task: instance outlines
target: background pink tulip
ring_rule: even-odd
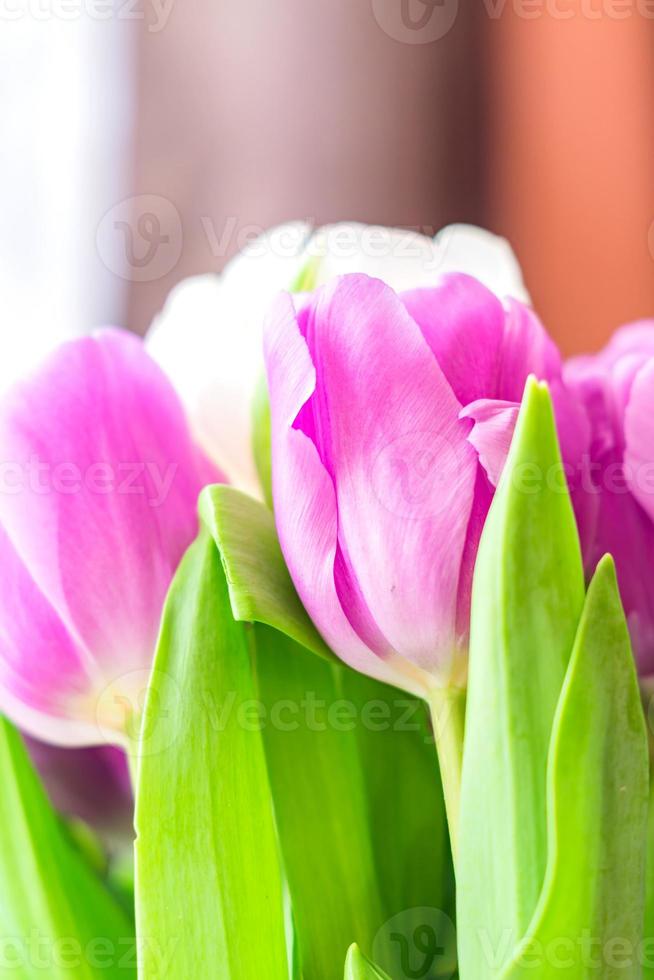
[[[57,810],[66,816],[81,819],[90,825],[112,844],[130,841],[133,836],[133,800],[129,773],[125,753],[113,746],[106,745],[77,748],[67,748],[50,744],[27,736],[24,742],[37,769],[51,801]]]
[[[464,275],[447,275],[439,285],[398,295],[379,280],[348,274],[317,290],[297,314],[289,296],[281,295],[267,321],[265,349],[271,403],[274,503],[281,545],[300,597],[326,640],[343,659],[357,669],[423,695],[432,688],[464,682],[472,572],[480,534],[510,437],[526,379],[530,373],[560,386],[560,356],[531,310],[512,299],[505,305],[475,279]]]
[[[654,553],[654,320],[623,327],[599,354],[571,359],[565,366],[564,372],[567,386],[584,409],[590,434],[587,451],[587,473],[580,501],[583,505],[587,526],[584,544],[584,560],[589,577],[603,553],[610,552],[615,558],[620,590],[640,671],[645,675],[654,674],[654,577],[651,570]]]
[[[66,343],[56,350],[35,374],[17,384],[4,397],[0,409],[0,709],[24,730],[46,741],[71,745],[124,740],[130,712],[138,710],[154,650],[164,597],[178,562],[197,532],[196,501],[200,488],[218,477],[191,440],[183,410],[167,378],[145,352],[140,341],[127,333],[105,330],[92,337]]]

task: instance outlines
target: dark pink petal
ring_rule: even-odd
[[[654,577],[651,572],[654,549],[654,525],[646,512],[628,490],[620,474],[619,464],[615,460],[615,470],[604,471],[598,496],[598,513],[595,533],[591,547],[584,556],[587,578],[591,577],[598,562],[607,551],[614,556],[621,597],[630,631],[634,651],[641,674],[650,675],[654,673]]]
[[[416,289],[402,294],[401,298],[409,313],[419,326],[459,402],[463,405],[484,397],[497,397],[501,372],[501,358],[503,349],[505,312],[501,302],[494,294],[474,278],[460,274],[448,274],[437,287]]]
[[[625,413],[625,451],[624,462],[625,474],[630,490],[649,517],[650,521],[654,521],[654,357],[636,375],[631,388],[631,395]]]
[[[520,402],[528,375],[535,374],[539,379],[548,380],[559,376],[561,369],[560,354],[533,311],[514,299],[506,299],[506,307],[478,281],[466,275],[452,274],[444,277],[440,286],[415,290],[402,294],[403,303],[418,324],[459,401],[463,406],[483,398]]]
[[[503,400],[521,402],[528,375],[534,375],[537,379],[550,382],[559,378],[561,373],[561,359],[558,349],[540,322],[533,310],[513,299],[507,299],[507,303],[504,335],[501,358],[501,372],[496,397]]]

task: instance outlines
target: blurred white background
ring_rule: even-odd
[[[251,233],[294,218],[317,223],[352,220],[433,231],[453,222],[478,223],[506,236],[516,249],[539,314],[565,353],[599,347],[618,324],[654,311],[654,128],[651,103],[654,80],[654,18],[642,13],[640,0],[624,0],[619,18],[600,0],[564,0],[565,16],[545,0],[469,3],[453,0],[0,0],[0,387],[44,348],[64,336],[112,322],[143,334],[175,284],[188,275],[219,270]]]
[[[1,110],[0,185],[2,201],[0,228],[0,389],[52,343],[107,321],[125,322],[127,282],[109,271],[94,243],[99,216],[125,194],[129,184],[131,134],[133,122],[134,61],[136,37],[133,23],[90,16],[80,3],[56,9],[50,4],[0,2],[0,100]]]

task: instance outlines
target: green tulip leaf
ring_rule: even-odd
[[[384,920],[379,893],[380,886],[370,839],[370,827],[354,727],[358,724],[351,703],[345,700],[342,689],[342,671],[305,651],[286,636],[260,624],[255,628],[256,669],[259,697],[266,709],[264,739],[278,831],[293,908],[296,942],[304,976],[333,978],[341,969],[348,946],[356,938],[370,950],[374,935]]]
[[[278,540],[272,513],[262,504],[234,488],[224,485],[206,487],[201,493],[199,506],[201,518],[213,536],[223,561],[234,618],[240,621],[264,623],[291,637],[307,649],[331,662],[338,662],[314,627],[298,597],[285,564]]]
[[[93,980],[100,977],[134,977],[136,973],[136,948],[133,924],[84,858],[48,801],[19,735],[8,721],[0,717],[0,778],[2,786],[0,845],[0,915],[1,919],[0,976],[28,978],[46,976],[55,980]]]
[[[496,976],[513,951],[509,937],[519,941],[530,924],[544,881],[547,858],[546,787],[547,761],[552,724],[584,602],[583,570],[576,524],[563,472],[551,402],[546,386],[529,379],[508,457],[482,536],[474,575],[471,622],[469,681],[463,765],[457,872],[457,900],[460,970],[465,980],[482,980]]]
[[[233,620],[222,564],[213,539],[204,531],[185,555],[169,591],[142,723],[136,811],[136,904],[138,932],[166,950],[168,967],[164,975],[145,947],[139,965],[139,977],[186,980],[190,977],[210,977],[214,980],[286,980],[288,972],[285,936],[282,879],[249,650],[252,628]]]
[[[627,626],[621,604],[612,558],[602,560],[592,580],[553,726],[548,773],[549,856],[545,882],[533,922],[502,980],[517,980],[536,975],[543,980],[578,980],[585,977],[622,977],[634,980],[642,976],[641,953],[644,907],[648,793],[648,750],[645,724]]]
[[[428,907],[451,913],[451,864],[436,757],[423,703],[348,669],[324,647],[299,602],[281,555],[272,517],[264,506],[229,487],[211,487],[202,494],[201,513],[216,539],[227,574],[234,617],[255,622],[253,638],[258,694],[266,713],[264,740],[281,849],[293,907],[297,946],[305,979],[340,976],[347,947],[355,940],[376,956],[389,956],[390,935],[384,924],[399,914],[405,930],[414,927],[413,910]]]
[[[357,945],[353,944],[348,951],[345,964],[344,980],[390,980],[388,975],[369,961],[361,952]]]

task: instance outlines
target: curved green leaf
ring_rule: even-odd
[[[354,940],[385,955],[386,922],[401,913],[408,930],[414,925],[411,910],[429,908],[450,912],[451,866],[436,756],[422,703],[345,667],[329,652],[320,659],[307,651],[327,651],[301,608],[281,556],[272,517],[264,506],[229,488],[215,486],[204,492],[200,510],[216,538],[228,576],[234,617],[255,621],[254,638],[258,691],[267,715],[264,740],[281,847],[293,905],[297,939],[305,980],[330,980],[340,975],[347,947]]]
[[[95,980],[100,977],[135,977],[136,968],[134,929],[127,916],[74,846],[48,800],[18,734],[8,721],[0,717],[0,781],[2,785],[0,835],[0,976],[28,978],[46,976],[55,980]]]
[[[338,662],[317,632],[300,601],[287,570],[277,537],[273,516],[267,508],[246,494],[226,485],[216,485],[205,488],[200,495],[199,509],[202,520],[213,536],[223,561],[234,618],[241,621],[264,623],[284,633],[314,653],[331,662]]]
[[[387,974],[370,962],[361,952],[357,945],[353,944],[348,951],[345,964],[344,980],[390,980]]]
[[[214,980],[286,980],[288,972],[285,940],[281,874],[248,644],[252,630],[233,620],[223,569],[214,541],[204,532],[186,553],[169,591],[143,718],[136,812],[136,909],[139,936],[154,938],[168,956],[165,974],[146,946],[139,961],[139,977],[186,980],[190,977],[210,977]]]
[[[461,972],[467,980],[494,978],[513,950],[511,942],[524,935],[532,917],[543,885],[547,858],[546,785],[547,759],[552,723],[584,601],[583,572],[576,524],[565,482],[548,388],[529,379],[510,451],[482,536],[474,576],[470,649],[470,668],[463,767],[457,879],[457,902]]]
[[[256,667],[259,696],[266,708],[264,739],[278,829],[291,898],[302,972],[307,979],[335,977],[341,970],[346,951],[355,937],[370,950],[374,935],[384,921],[365,798],[365,784],[356,745],[354,714],[342,691],[342,671],[312,655],[278,632],[258,624],[255,631]]]
[[[642,975],[640,944],[643,930],[648,782],[648,756],[647,737],[632,653],[612,560],[607,557],[599,565],[590,587],[553,728],[548,778],[549,858],[545,884],[533,923],[502,980],[517,980],[536,975],[543,980],[580,980],[585,977],[622,977],[634,980]]]

